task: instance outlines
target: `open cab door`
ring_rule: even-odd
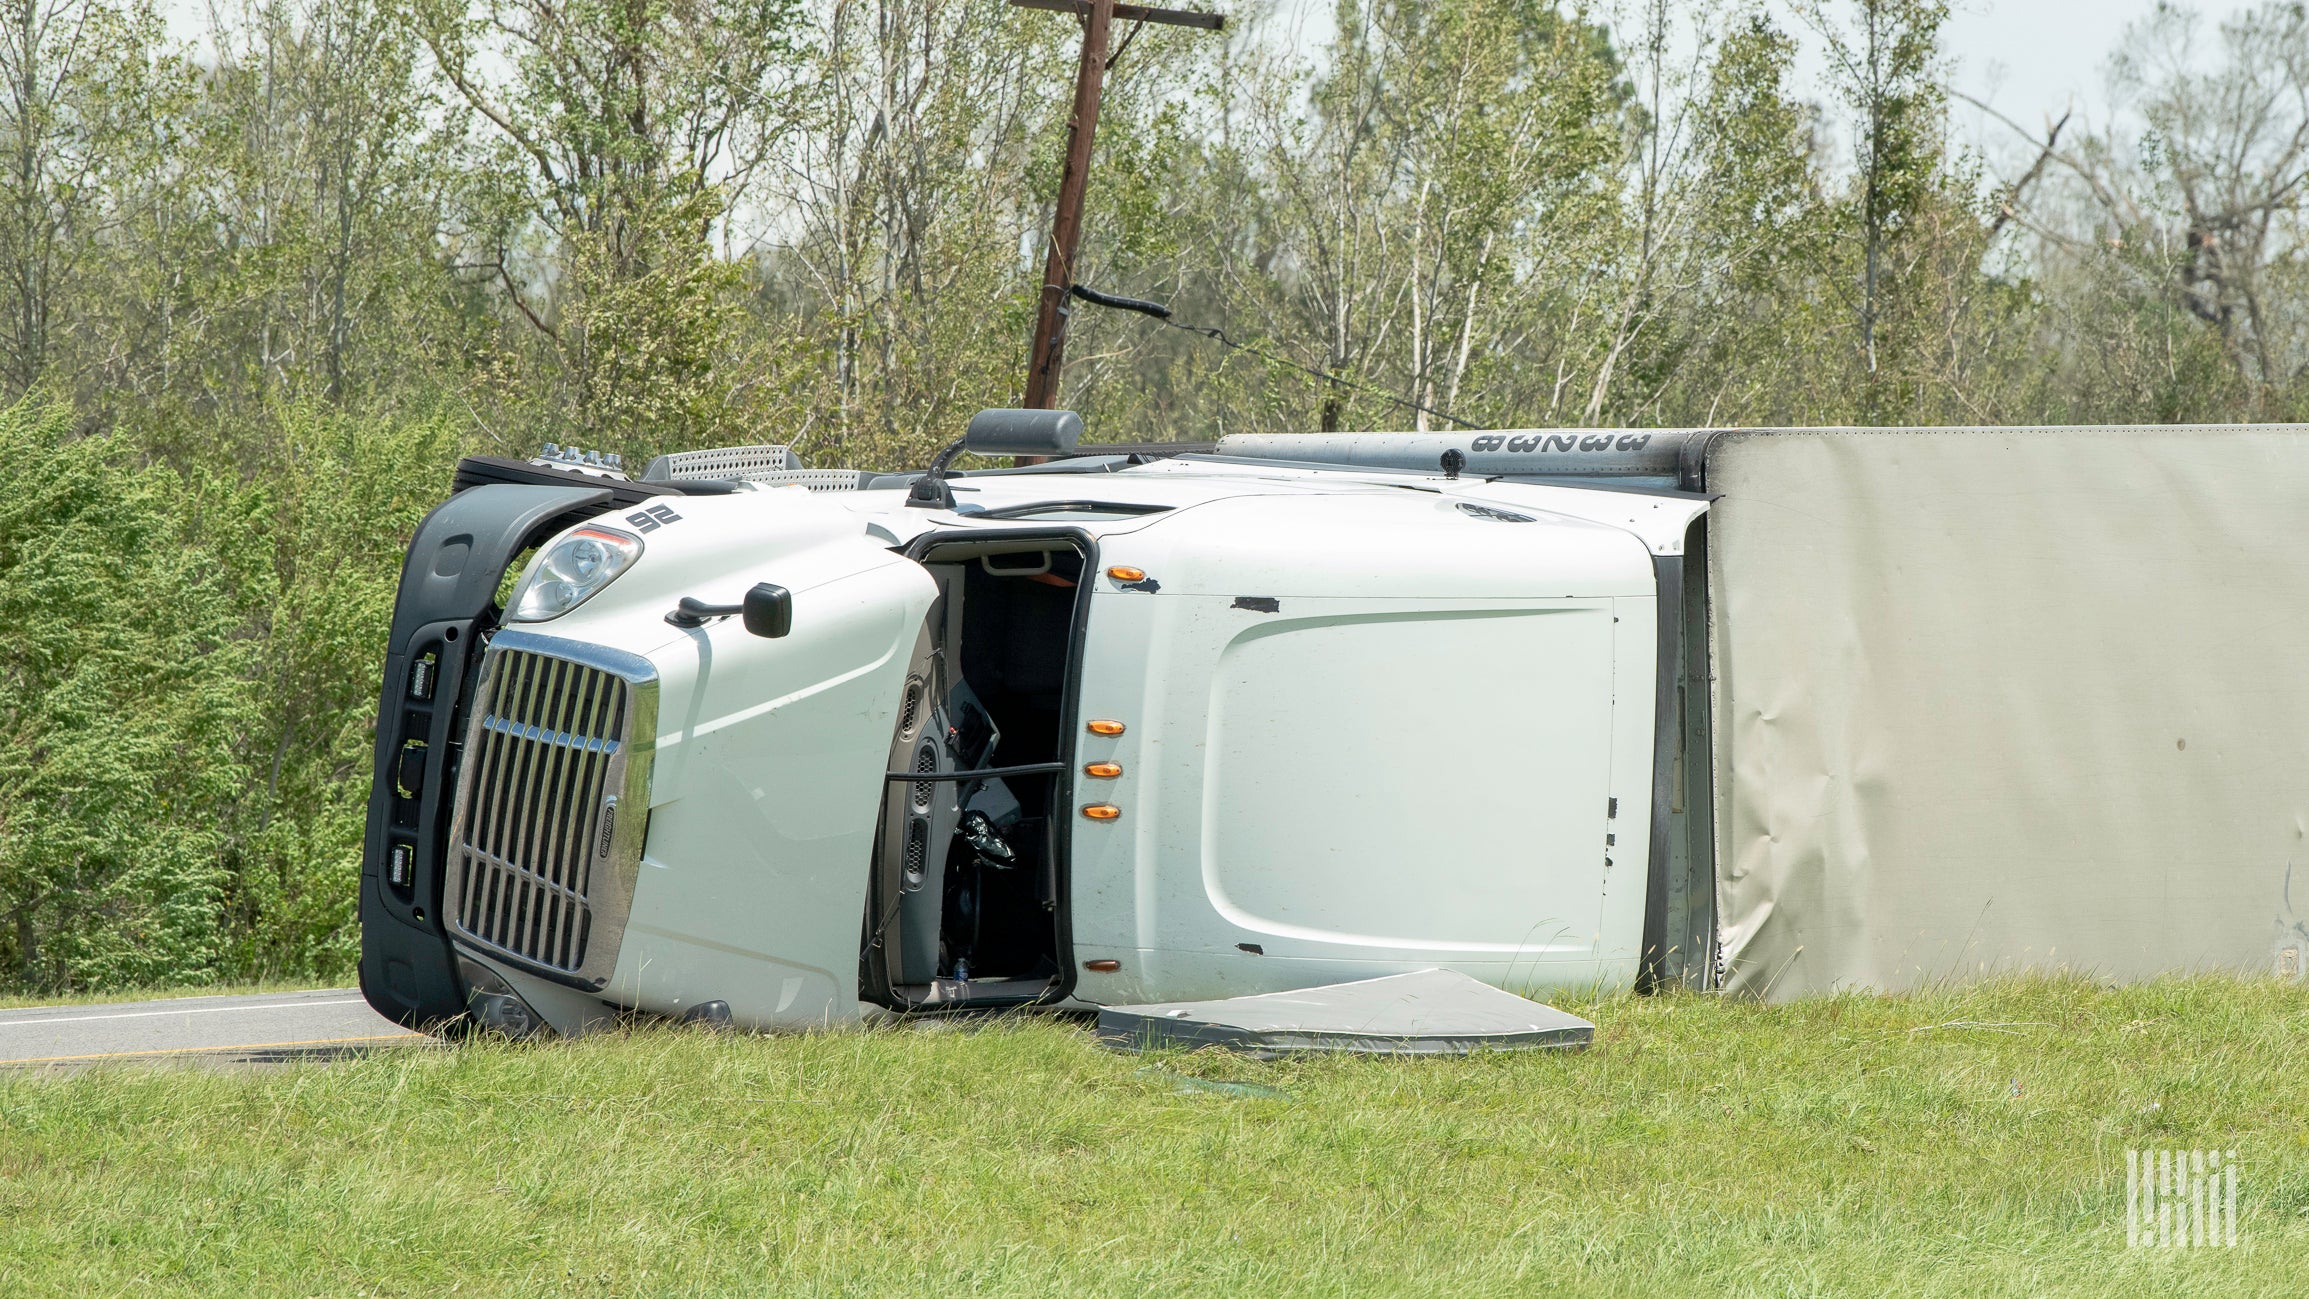
[[[1079,661],[1089,543],[1076,534],[1018,533],[935,534],[912,547],[939,591],[915,647],[890,748],[860,972],[861,997],[896,1010],[1005,1006],[1057,999],[1071,988],[1064,857],[1070,803],[1074,683]]]

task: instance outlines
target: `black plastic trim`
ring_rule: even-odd
[[[1626,481],[1603,475],[1464,473],[1457,481],[1464,483],[1479,478],[1483,481],[1573,488],[1584,490],[1681,499],[1713,499],[1704,493],[1677,486],[1667,486],[1665,475],[1649,476],[1649,481]],[[1341,463],[1334,461],[1313,461],[1184,452],[1176,458],[1194,462],[1268,468],[1315,470],[1338,474],[1373,477],[1396,476],[1424,479],[1442,479],[1439,469]],[[1643,474],[1627,477],[1646,478]]]
[[[1638,988],[1639,993],[1680,985],[1705,989],[1714,988],[1716,906],[1714,761],[1708,597],[1708,518],[1701,514],[1688,525],[1681,556],[1655,556],[1659,626],[1651,827]],[[1671,917],[1670,901],[1681,889],[1683,907]]]
[[[543,981],[558,984],[584,993],[600,995],[608,985],[607,978],[587,979],[565,970],[542,964],[518,953],[478,938],[461,930],[446,939],[455,950],[470,955],[481,956],[518,972]]]
[[[1019,776],[1055,774],[1069,770],[1065,763],[1047,762],[942,773],[930,772],[892,771],[885,773],[885,781],[891,783],[936,783]]]
[[[1742,430],[1715,429],[1707,430],[1700,436],[1687,439],[1678,449],[1678,483],[1683,490],[1698,493],[1707,492],[1707,460],[1717,442],[1728,435]]]
[[[508,457],[474,456],[459,460],[453,482],[453,492],[461,493],[475,487],[491,485],[566,487],[606,491],[617,506],[631,506],[669,495],[725,494],[735,489],[730,483],[714,480],[683,484],[664,484],[591,475],[572,469],[558,469]]]
[[[1705,888],[1705,925],[1689,925],[1687,961],[1701,962],[1701,974],[1696,983],[1687,975],[1685,983],[1709,990],[1719,989],[1720,899],[1718,895],[1715,717],[1710,550],[1711,516],[1701,515],[1688,524],[1684,546],[1686,579],[1684,605],[1679,614],[1684,624],[1684,672],[1679,693],[1684,717],[1683,828],[1688,854],[1687,870],[1698,874],[1693,893]]]
[[[1671,818],[1672,789],[1681,734],[1676,706],[1676,690],[1683,666],[1683,592],[1684,564],[1682,555],[1655,555],[1656,611],[1655,725],[1648,857],[1640,961],[1635,988],[1642,994],[1658,990],[1667,946],[1666,921],[1672,831]]]
[[[1136,516],[1145,516],[1167,512],[1176,507],[1164,505],[1073,499],[1031,503],[990,510],[974,511],[968,516],[974,519],[1009,520],[1042,513],[1082,513],[1105,512]]]
[[[406,554],[388,641],[378,717],[359,900],[361,930],[360,987],[379,1014],[412,1028],[432,1030],[462,1018],[466,1003],[441,913],[442,866],[463,736],[464,702],[475,680],[484,642],[497,624],[496,596],[506,569],[521,552],[563,528],[614,507],[616,495],[604,486],[484,484],[459,492],[429,514],[419,526]],[[398,781],[403,754],[421,745],[421,787],[404,793]],[[395,845],[411,849],[407,888],[390,883],[386,871]],[[432,654],[428,698],[416,697],[416,663]]]
[[[1212,452],[1217,446],[1216,442],[1183,441],[1179,442],[1145,442],[1105,444],[1089,443],[1080,444],[1064,458],[1083,458],[1107,456],[1124,456],[1147,460],[1171,458],[1180,455]]]

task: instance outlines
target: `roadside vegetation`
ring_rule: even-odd
[[[1784,1006],[1684,995],[1573,1005],[1601,1025],[1590,1052],[1417,1061],[1335,1059],[1263,1064],[1219,1053],[1139,1057],[1101,1051],[1075,1022],[1025,1019],[765,1038],[666,1028],[551,1045],[391,1049],[348,1063],[240,1073],[144,1067],[0,1076],[0,1291],[12,1295],[1113,1295],[2124,1295],[2295,1293],[2309,1232],[2309,1075],[2298,1067],[2309,996],[2296,986],[2203,977],[2109,990],[2080,979],[2024,980],[1896,997],[1841,996]],[[2127,1250],[2126,1150],[2236,1150],[2241,1243],[2235,1249]]]
[[[160,984],[347,977],[378,665],[403,543],[467,452],[530,456],[547,440],[625,455],[750,442],[792,443],[811,465],[919,465],[978,408],[1016,402],[1077,54],[1069,17],[985,0],[219,0],[0,0],[0,990],[45,994]],[[2110,118],[2003,123],[1983,156],[1953,145],[1941,0],[1341,1],[1312,28],[1260,0],[1215,0],[1228,34],[1150,27],[1117,63],[1101,120],[1080,278],[1098,289],[1172,303],[1184,331],[1133,314],[1077,310],[1064,391],[1097,442],[1434,425],[1401,397],[1485,427],[2286,420],[2309,414],[2309,281],[2299,197],[2309,179],[2309,20],[2297,4],[2258,5],[2216,23],[2179,5],[2075,39],[2108,43]]]

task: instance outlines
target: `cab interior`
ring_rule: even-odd
[[[1062,994],[1066,967],[1062,856],[1072,748],[1070,704],[1086,562],[1084,543],[1064,535],[957,539],[930,543],[917,555],[940,591],[918,637],[891,746],[862,951],[861,996],[901,1011],[1016,1004]]]

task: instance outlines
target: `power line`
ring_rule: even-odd
[[[1401,407],[1430,415],[1471,431],[1482,431],[1483,426],[1470,423],[1447,412],[1400,395],[1311,367],[1252,345],[1231,339],[1220,328],[1183,324],[1172,318],[1172,311],[1166,304],[1104,293],[1080,284],[1071,284],[1068,291],[1070,296],[1093,305],[1145,315],[1166,326],[1210,339],[1231,350],[1244,352],[1297,371],[1325,382],[1381,398]]]

